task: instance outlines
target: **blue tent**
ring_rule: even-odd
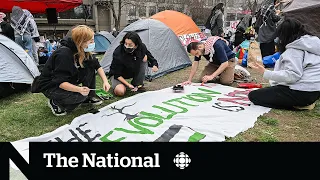
[[[104,31],[102,31],[100,32],[95,34],[94,38],[95,42],[95,51],[93,52],[98,53],[105,53],[107,49],[108,49],[112,42],[115,38],[113,35],[108,32]]]

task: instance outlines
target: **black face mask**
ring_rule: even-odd
[[[135,49],[133,48],[128,48],[124,46],[124,49],[126,53],[133,53]]]

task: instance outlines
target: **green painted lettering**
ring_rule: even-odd
[[[175,107],[176,107],[182,110],[183,111],[177,112],[180,113],[184,113],[188,112],[188,109],[184,107],[172,104],[172,103],[167,102],[163,102],[163,104],[169,105]]]
[[[166,102],[177,102],[184,105],[193,107],[197,107],[199,105],[195,105],[191,104],[181,101],[183,98],[175,98],[177,99],[173,99]]]
[[[198,88],[198,90],[203,91],[208,93],[206,94],[222,94],[219,92],[217,92],[206,89],[202,88]],[[214,95],[213,97],[215,97]]]
[[[217,94],[221,94],[221,93],[205,89],[201,88],[198,89],[207,93],[193,93],[189,95],[187,95],[184,97],[183,98],[193,101],[198,102],[208,102],[212,101],[213,97],[214,97],[216,96],[212,96],[210,95]]]
[[[130,134],[154,134],[154,132],[148,129],[143,127],[136,124],[131,121],[128,121],[129,124],[136,129],[140,131],[137,131],[129,130],[122,128],[116,128],[115,131],[119,131],[124,132]]]
[[[155,106],[151,106],[154,108],[159,109],[165,112],[170,113],[165,119],[172,119],[176,114],[177,116],[178,112],[173,111],[169,109],[159,106],[153,105]]]
[[[113,131],[110,131],[109,133],[99,139],[103,142],[120,142],[124,140],[125,139],[127,138],[125,137],[124,137],[114,140],[110,140],[108,137],[113,134]]]
[[[192,101],[199,102],[208,102],[212,101],[213,97],[212,99],[212,96],[206,94],[198,93],[194,93],[190,95],[186,95],[184,98]]]
[[[143,111],[139,113],[140,115],[145,116],[156,118],[161,119],[166,119],[166,118],[160,115],[156,114]]]
[[[149,116],[145,117],[139,117],[134,119],[134,122],[139,125],[149,127],[156,127],[163,123],[163,120],[152,116]],[[156,124],[152,124],[146,123],[141,122],[141,120],[149,120],[156,121]]]
[[[190,135],[188,142],[198,142],[206,137],[207,136],[198,132],[195,132],[191,137]]]

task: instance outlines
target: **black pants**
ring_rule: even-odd
[[[136,87],[142,85],[143,85],[143,81],[145,80],[145,73],[147,65],[146,61],[145,63],[144,61],[142,64],[141,62],[139,73],[136,74],[133,78],[131,82],[132,85]],[[110,78],[112,86],[113,91],[119,84],[122,84],[119,80],[114,78],[114,76],[110,77]]]
[[[46,63],[48,59],[48,57],[46,56],[41,56],[43,57],[39,57],[39,64],[46,64]]]
[[[89,97],[94,97],[95,95],[95,91],[90,91],[89,95],[88,96],[84,96],[81,94],[76,92],[72,92],[64,90],[58,87],[57,87],[46,90],[46,91],[42,93],[48,98],[54,100],[55,103],[61,108],[68,112],[72,111],[85,101]],[[95,89],[96,85],[95,72],[95,70],[91,68],[86,68],[80,73],[82,74],[78,84],[82,83],[82,86],[87,87],[91,89]]]
[[[269,87],[256,90],[253,91],[248,94],[250,101],[254,103],[256,105],[258,105],[270,108],[281,109],[289,109],[287,110],[293,109],[294,106],[307,106],[312,104],[318,100],[320,96],[320,92],[309,92],[293,90],[291,89],[287,86],[282,86],[278,85],[278,86]]]
[[[236,47],[240,45],[245,39],[243,33],[244,32],[239,32],[238,30],[235,34],[235,39],[234,46]]]
[[[275,44],[273,40],[272,42],[268,43],[261,43],[260,46],[262,57],[264,57],[275,54]]]
[[[0,99],[3,98],[7,97],[13,94],[25,91],[29,89],[30,87],[30,85],[28,84],[15,83],[11,83],[1,82],[0,85]]]

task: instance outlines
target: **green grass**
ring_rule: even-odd
[[[64,125],[71,123],[73,119],[81,115],[90,112],[88,111],[93,108],[90,106],[78,108],[72,113],[62,117],[57,117],[53,115],[50,109],[47,105],[47,98],[42,94],[33,94],[29,92],[23,92],[0,100],[0,141],[14,141],[30,137],[39,136],[43,134],[51,132]],[[270,142],[293,141],[307,141],[312,142],[320,140],[320,102],[317,102],[317,105],[315,109],[311,111],[295,111],[271,110],[271,112],[259,117],[254,127],[240,134],[233,138],[228,138],[226,142]],[[147,90],[159,90],[185,81],[188,77],[190,71],[190,67],[179,71],[171,73],[163,77],[156,79],[151,82],[146,82],[146,86]],[[123,98],[114,97],[113,99],[105,101],[102,105],[95,107],[98,109],[117,101]],[[97,77],[97,88],[102,88],[102,83],[100,77]],[[257,78],[260,82],[267,82],[258,78],[261,77],[253,73],[252,76]],[[207,64],[203,60],[199,69],[203,68]],[[134,95],[130,91],[124,98]],[[199,71],[194,79],[199,78],[200,71]]]
[[[260,119],[261,121],[268,125],[273,126],[277,126],[279,122],[277,119],[266,117],[262,116]]]

